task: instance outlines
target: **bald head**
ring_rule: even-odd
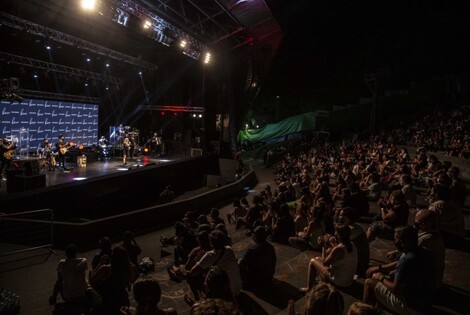
[[[438,230],[438,220],[437,213],[428,209],[420,209],[416,214],[414,222],[415,222],[415,226],[418,228],[419,232],[429,232]]]

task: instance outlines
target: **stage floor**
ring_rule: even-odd
[[[163,156],[162,157],[152,156],[142,156],[127,160],[127,164],[124,166],[122,161],[122,157],[112,157],[103,161],[94,161],[90,163],[87,163],[86,167],[79,167],[74,163],[67,163],[68,171],[62,171],[58,169],[52,170],[41,170],[41,173],[46,173],[46,187],[53,186],[79,180],[83,180],[111,174],[123,172],[145,166],[151,164],[163,164],[180,160],[189,157],[185,155]],[[0,194],[7,194],[7,181],[2,181],[0,188]]]

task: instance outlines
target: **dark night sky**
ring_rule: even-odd
[[[368,96],[368,90],[364,82],[365,72],[386,68],[390,70],[390,80],[387,84],[389,89],[409,87],[409,81],[418,80],[438,74],[455,74],[468,73],[470,52],[469,47],[470,36],[468,18],[469,9],[468,1],[439,1],[439,4],[433,4],[428,1],[356,1],[268,0],[267,2],[285,32],[285,36],[272,67],[269,77],[260,95],[260,99],[270,99],[273,89],[288,99],[306,98],[314,102],[338,104],[356,103],[359,96]]]

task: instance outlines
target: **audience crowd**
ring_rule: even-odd
[[[428,314],[443,278],[446,247],[460,248],[464,243],[465,229],[462,209],[466,195],[465,185],[459,177],[459,168],[446,161],[440,161],[433,152],[442,151],[451,156],[465,157],[468,152],[468,116],[462,108],[448,113],[436,113],[412,124],[406,128],[402,126],[364,140],[344,140],[340,143],[311,141],[307,149],[295,154],[287,151],[275,168],[275,181],[253,196],[251,202],[245,198],[235,200],[226,222],[216,209],[198,217],[190,210],[175,226],[175,236],[161,239],[162,245],[174,247],[174,264],[167,269],[172,280],[188,282],[193,296],[185,295],[185,301],[192,307],[191,314],[206,314],[205,309],[220,310],[232,314],[252,314],[241,289],[257,294],[272,285],[276,267],[276,252],[272,243],[290,245],[301,251],[320,252],[304,267],[307,272],[306,287],[299,289],[308,295],[307,314],[344,314],[344,302],[340,290],[351,286],[358,277],[365,278],[362,301],[352,304],[348,314],[376,314],[379,308],[402,314]],[[121,244],[112,248],[110,238],[101,239],[88,276],[86,259],[77,257],[76,248],[72,245],[66,248],[66,258],[59,263],[57,280],[49,303],[55,304],[60,293],[64,304],[84,313],[103,314],[130,314],[128,293],[132,290],[137,304],[136,314],[176,314],[175,310],[158,308],[162,290],[156,280],[139,277],[139,257],[141,250],[131,232],[126,231]],[[397,249],[382,258],[390,263],[371,266],[369,245],[378,238],[392,240]],[[252,238],[252,244],[242,257],[236,257],[226,225],[230,224]],[[288,304],[289,314],[295,314],[295,306],[293,300]],[[416,153],[408,152],[414,145]]]

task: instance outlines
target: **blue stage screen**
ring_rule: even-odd
[[[98,139],[98,114],[99,106],[95,104],[89,104],[44,100],[24,99],[24,101],[11,103],[7,101],[0,101],[0,108],[1,112],[0,121],[0,126],[1,136],[6,137],[19,137],[21,128],[29,129],[29,148],[33,150],[37,149],[43,142],[46,137],[50,142],[55,143],[59,135],[63,134],[67,142],[73,142],[79,145],[89,145],[96,144]]]

